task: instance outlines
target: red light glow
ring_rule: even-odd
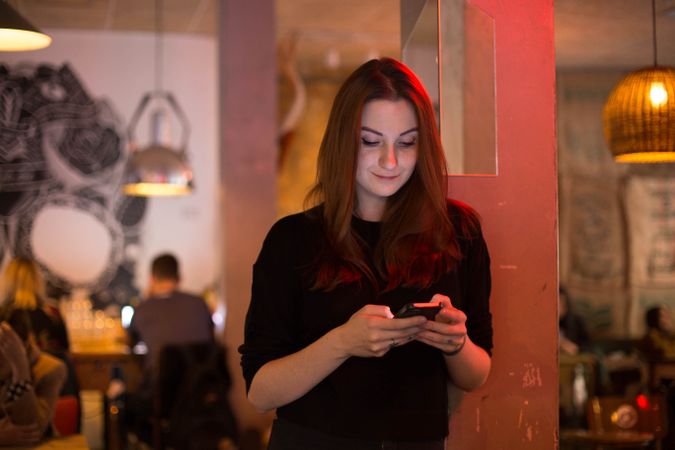
[[[636,397],[636,402],[639,409],[645,410],[649,409],[650,405],[649,403],[649,399],[643,394],[641,394]]]

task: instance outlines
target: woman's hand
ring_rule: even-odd
[[[389,307],[381,305],[366,305],[355,313],[351,317],[346,323],[336,329],[339,333],[340,348],[345,352],[345,356],[374,357],[380,357],[387,353],[391,348],[405,344],[411,341],[422,332],[427,321],[423,316],[417,316],[408,318],[391,320],[393,316]]]
[[[40,428],[37,423],[26,425],[16,425],[12,423],[9,417],[0,418],[0,445],[25,446],[36,444],[41,439],[42,435]]]
[[[22,381],[31,378],[30,369],[26,347],[14,330],[6,322],[0,323],[0,356],[5,360],[7,364],[12,370],[13,382]]]
[[[473,343],[467,335],[466,322],[466,315],[461,311],[453,307],[449,297],[437,293],[431,300],[442,303],[442,309],[436,316],[434,321],[428,321],[425,326],[426,330],[417,335],[417,340],[439,349],[445,354],[445,361],[450,379],[457,386],[466,391],[470,391],[479,387],[485,383],[491,367],[491,359],[486,351]]]
[[[402,319],[394,319],[389,307],[380,305],[366,305],[351,316],[347,322],[333,329],[311,344],[297,352],[264,364],[254,376],[248,395],[249,400],[261,413],[287,404],[303,396],[352,356],[369,357],[383,356],[392,348],[412,341],[422,329],[427,320],[421,316]]]
[[[417,335],[416,339],[419,341],[439,349],[445,353],[451,353],[461,349],[465,343],[467,338],[466,321],[466,316],[461,310],[454,308],[449,298],[445,295],[437,294],[431,298],[431,302],[440,302],[442,306],[441,310],[436,316],[434,321],[428,321],[425,325],[425,330]]]

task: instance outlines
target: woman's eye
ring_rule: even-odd
[[[410,147],[415,145],[416,144],[416,140],[411,140],[409,141],[400,141],[399,144],[400,146],[405,147]]]
[[[377,141],[371,141],[365,138],[361,138],[363,145],[368,146],[375,146],[379,144],[379,142]]]

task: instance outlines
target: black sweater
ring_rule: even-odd
[[[480,231],[473,237],[459,236],[460,247],[464,256],[457,269],[448,273],[427,289],[400,287],[390,291],[378,293],[365,283],[344,284],[329,292],[310,291],[307,270],[316,258],[323,241],[323,232],[319,221],[301,213],[282,218],[269,231],[253,270],[252,296],[246,320],[244,344],[239,348],[244,376],[248,390],[255,374],[265,363],[299,351],[345,321],[365,304],[387,305],[395,312],[409,301],[426,302],[437,292],[451,297],[453,305],[466,313],[468,334],[472,341],[490,353],[492,345],[492,331],[489,298],[491,283],[488,251]],[[444,438],[448,433],[447,371],[442,354],[438,349],[415,341],[394,348],[381,358],[351,357],[304,396],[277,409],[277,417],[332,435],[372,440],[426,440]],[[379,237],[379,223],[353,218],[352,227],[373,249]],[[457,231],[461,233],[462,210],[449,202],[449,213]]]

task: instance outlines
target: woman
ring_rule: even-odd
[[[442,449],[448,432],[447,380],[468,391],[483,385],[489,373],[492,332],[489,304],[490,282],[489,257],[476,214],[462,203],[446,200],[447,183],[444,158],[430,101],[419,80],[407,67],[391,58],[367,61],[348,78],[336,96],[319,153],[317,182],[308,199],[318,206],[280,220],[270,230],[254,267],[252,297],[246,321],[245,341],[240,350],[249,399],[259,411],[278,409],[270,440],[269,449],[368,449],[373,448]],[[440,302],[443,308],[432,321],[420,316],[394,320],[392,313],[408,302]]]
[[[0,323],[0,446],[11,445],[33,445],[45,435],[53,417],[55,403],[67,376],[66,366],[59,360],[43,353],[35,346],[28,315],[24,310],[14,310],[5,318],[7,322]]]
[[[645,314],[645,324],[647,329],[645,334],[639,343],[640,349],[644,356],[648,359],[662,359],[675,358],[675,330],[672,319],[670,310],[664,305],[660,305],[648,309]]]
[[[69,343],[65,325],[57,308],[46,304],[46,299],[42,277],[37,264],[31,259],[16,256],[7,266],[3,275],[2,292],[3,310],[9,310],[20,309],[28,312],[33,330],[39,347],[43,350],[58,355],[68,351]]]

